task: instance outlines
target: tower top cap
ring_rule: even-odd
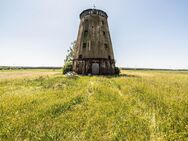
[[[87,15],[95,14],[98,15],[108,18],[108,17],[107,13],[101,10],[97,9],[87,9],[83,11],[80,15],[80,19],[81,19]]]

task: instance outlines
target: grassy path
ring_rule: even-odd
[[[7,79],[0,82],[0,140],[69,140],[103,140],[144,140],[142,141],[151,140],[182,140],[188,140],[188,72],[183,72],[135,71],[125,71],[120,77],[112,76],[93,76],[65,77],[57,73],[46,76],[35,77],[20,79]]]

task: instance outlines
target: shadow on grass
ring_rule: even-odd
[[[133,78],[138,78],[140,77],[136,75],[126,74],[120,74],[118,75],[103,75],[103,77],[110,78],[118,78],[122,77]]]
[[[116,74],[112,74],[100,75],[86,75],[81,74],[77,75],[71,77],[67,77],[69,78],[76,79],[80,77],[78,76],[87,76],[94,77],[92,76],[99,77],[111,78],[115,78],[126,77],[133,78],[137,78],[141,77],[137,75],[125,74],[118,74],[120,75]]]

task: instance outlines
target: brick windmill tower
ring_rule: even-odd
[[[109,29],[108,24],[108,20],[107,22],[108,17],[107,13],[101,10],[97,9],[93,8],[95,9],[88,9],[83,11],[80,15],[80,24],[79,29],[76,46],[75,53],[73,61],[73,71],[79,74],[92,74],[96,75],[103,74],[114,74],[115,70],[115,63],[112,45]]]

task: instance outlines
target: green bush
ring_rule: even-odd
[[[68,51],[67,49],[67,54],[65,59],[64,62],[63,70],[63,74],[65,74],[69,72],[72,72],[73,71],[72,66],[73,65],[73,61],[72,61],[74,57],[73,58],[75,51],[76,46],[76,42],[75,40],[72,44],[71,42],[71,47],[70,47]]]
[[[72,61],[68,61],[68,63],[67,61],[63,67],[63,74],[65,74],[72,71]]]
[[[120,74],[120,69],[117,67],[115,67],[115,74],[119,74],[118,75]]]

